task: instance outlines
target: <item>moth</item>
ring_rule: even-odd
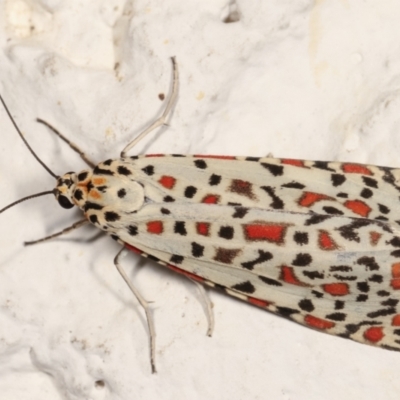
[[[78,173],[70,172],[58,177],[34,153],[20,132],[3,100],[3,105],[28,149],[56,180],[55,189],[22,199],[4,208],[1,212],[20,202],[40,195],[53,194],[62,208],[80,207],[84,218],[54,235],[27,244],[37,243],[59,236],[88,223],[102,230],[122,245],[114,261],[118,270],[146,312],[150,336],[151,366],[155,372],[155,330],[149,306],[130,281],[120,265],[120,258],[128,251],[133,251],[175,271],[201,284],[219,289],[230,295],[314,329],[360,342],[400,351],[400,209],[398,205],[400,193],[400,169],[350,163],[311,161],[269,158],[201,155],[151,154],[128,156],[128,151],[147,134],[164,124],[176,100],[178,87],[178,70],[173,58],[174,76],[173,87],[162,116],[124,148],[119,159],[110,159],[96,165],[81,150],[48,124],[41,120],[83,158],[90,168]],[[210,335],[213,327],[211,308],[208,302]]]

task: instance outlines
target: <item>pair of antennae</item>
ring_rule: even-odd
[[[125,158],[128,151],[132,148],[148,134],[152,131],[161,126],[166,125],[167,118],[176,101],[178,90],[178,70],[175,59],[173,56],[171,59],[173,66],[173,79],[172,92],[162,115],[124,148],[121,152],[121,158]],[[20,137],[29,151],[38,162],[50,175],[56,179],[60,178],[37,156],[25,138],[15,121],[1,95],[0,96],[0,100],[11,121]],[[75,144],[70,141],[57,130],[45,121],[37,118],[37,122],[44,124],[56,134],[60,138],[70,146],[74,151],[78,153],[85,163],[92,168],[94,168],[96,164],[87,157],[85,153],[78,148]],[[18,200],[8,205],[0,210],[0,214],[10,208],[20,203],[30,199],[50,194],[54,194],[54,190],[50,191],[46,191],[31,195]]]
[[[16,130],[22,140],[30,152],[34,157],[43,167],[48,173],[56,179],[59,177],[39,158],[33,150],[27,141],[24,137],[22,133],[11,114],[4,100],[0,94],[0,100],[4,108]],[[27,196],[16,201],[8,205],[0,210],[0,214],[12,207],[20,203],[33,198],[40,197],[45,195],[54,194],[53,190],[49,191],[46,191]]]

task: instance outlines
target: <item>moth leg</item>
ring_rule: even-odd
[[[93,168],[97,165],[92,161],[91,161],[85,153],[75,144],[68,139],[56,129],[51,125],[47,122],[37,117],[36,121],[45,125],[46,126],[61,139],[70,146],[70,148],[80,155],[80,156],[86,164],[92,168]]]
[[[169,97],[164,111],[162,115],[147,128],[138,136],[125,147],[120,154],[121,158],[125,158],[128,151],[132,148],[149,133],[155,129],[161,126],[166,124],[166,121],[170,112],[174,105],[178,92],[178,82],[179,80],[178,69],[175,58],[172,56],[173,72],[173,77],[172,90]]]
[[[152,315],[149,304],[142,296],[134,286],[130,280],[120,264],[120,259],[125,256],[129,252],[123,246],[122,249],[119,251],[114,259],[114,263],[118,271],[140,304],[143,308],[145,312],[149,331],[150,345],[150,358],[152,373],[156,373],[155,360],[155,340],[156,336],[155,332],[153,316]]]
[[[214,319],[213,306],[208,293],[203,285],[196,281],[190,278],[187,279],[189,279],[196,285],[198,289],[206,307],[206,312],[208,323],[208,325],[207,336],[211,337],[213,333],[214,329],[214,324],[215,320]]]
[[[61,231],[37,240],[24,242],[24,245],[28,246],[29,245],[37,244],[54,238],[65,234],[71,231],[79,228],[89,222],[89,221],[85,219],[83,220],[78,221],[69,227],[66,228]]]

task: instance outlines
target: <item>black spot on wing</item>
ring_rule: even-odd
[[[360,193],[360,196],[366,199],[367,199],[373,196],[373,192],[368,188],[364,188]]]
[[[378,182],[374,179],[370,177],[366,176],[362,176],[362,180],[364,181],[365,185],[366,185],[373,188],[378,188]]]
[[[183,236],[186,236],[187,234],[187,232],[185,226],[185,222],[183,221],[176,221],[174,227],[174,232]]]
[[[311,300],[307,299],[303,299],[298,302],[299,308],[303,310],[303,311],[310,312],[314,311],[315,308]]]
[[[197,258],[202,257],[204,253],[204,246],[201,245],[195,242],[193,242],[191,243],[192,251],[192,255]]]
[[[292,181],[292,182],[281,185],[281,187],[286,188],[290,188],[297,189],[301,190],[305,188],[306,186],[298,182]]]
[[[137,226],[130,225],[129,227],[128,225],[128,231],[129,235],[134,236],[138,234],[138,230]]]
[[[193,186],[189,186],[185,188],[184,195],[187,198],[193,198],[194,196],[197,192],[197,188]]]
[[[107,222],[114,222],[120,219],[120,215],[117,213],[112,211],[108,211],[104,213],[104,217]]]
[[[237,290],[244,293],[248,294],[252,294],[255,292],[255,288],[251,282],[250,281],[247,281],[236,284],[230,287],[234,290]]]
[[[259,275],[258,277],[260,280],[268,285],[278,287],[282,286],[282,283],[274,279],[269,278],[264,276]]]
[[[142,169],[143,172],[149,176],[152,176],[154,173],[154,167],[153,165],[149,165],[143,168]]]
[[[200,169],[206,169],[207,167],[207,163],[202,159],[198,159],[194,161],[195,166]]]
[[[313,215],[304,222],[304,225],[307,226],[313,225],[321,223],[330,218],[332,217],[329,215],[316,214],[314,215]]]
[[[341,321],[345,321],[345,320],[347,316],[345,313],[341,313],[338,312],[334,313],[328,314],[327,313],[326,318],[331,320],[340,322]]]
[[[272,201],[269,205],[271,208],[280,210],[284,208],[284,202],[275,194],[275,190],[273,187],[267,186],[261,186],[260,188],[262,189],[271,197]]]
[[[110,170],[101,168],[98,166],[96,166],[93,170],[93,174],[102,175],[108,175],[113,176],[114,174],[114,172]]]
[[[172,255],[170,259],[170,261],[172,264],[176,264],[178,265],[182,263],[184,259],[184,257],[179,255]]]
[[[214,186],[218,185],[221,181],[221,179],[222,179],[220,175],[212,174],[209,179],[209,184],[210,186]]]
[[[279,165],[272,164],[266,163],[261,162],[260,165],[264,167],[266,169],[274,176],[282,176],[283,174],[284,169],[283,166]]]
[[[225,239],[230,240],[232,239],[234,235],[234,231],[233,227],[229,226],[222,226],[219,231],[218,234],[218,236]]]
[[[132,173],[127,167],[123,166],[119,166],[117,169],[118,173],[121,175],[128,176],[132,174]]]
[[[306,253],[298,253],[295,258],[292,262],[293,265],[296,266],[301,266],[301,267],[309,265],[312,261],[312,258],[310,254]]]
[[[333,186],[336,187],[341,185],[346,181],[346,177],[345,176],[341,174],[340,174],[335,173],[331,174],[331,181]]]
[[[296,231],[293,236],[293,241],[294,239],[295,243],[301,246],[307,244],[308,244],[309,240],[308,233],[306,232]]]
[[[248,208],[237,206],[239,207],[235,207],[235,211],[233,215],[231,216],[234,218],[243,218],[248,212]]]

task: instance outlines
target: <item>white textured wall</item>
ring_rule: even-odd
[[[50,121],[98,161],[118,156],[121,148],[158,114],[163,105],[157,95],[167,92],[171,79],[170,56],[176,55],[180,70],[180,96],[169,128],[143,141],[133,152],[198,153],[285,157],[327,160],[343,160],[399,167],[400,53],[400,1],[298,0],[67,0],[0,0],[0,91],[32,147],[58,173],[85,168],[81,160],[34,120],[37,116]],[[157,335],[158,375],[150,375],[147,334],[142,312],[112,264],[119,246],[107,237],[86,243],[96,232],[87,227],[59,240],[28,248],[22,246],[23,241],[47,235],[80,218],[78,212],[62,210],[50,196],[25,203],[0,216],[0,398],[25,400],[92,399],[233,399],[398,399],[400,355],[312,331],[215,292],[210,292],[217,320],[213,339],[206,337],[206,320],[197,289],[188,281],[134,255],[123,260],[129,274],[147,299],[153,301]],[[4,112],[0,108],[0,207],[22,196],[54,187],[54,180],[30,156]],[[238,22],[223,22],[237,14]]]

